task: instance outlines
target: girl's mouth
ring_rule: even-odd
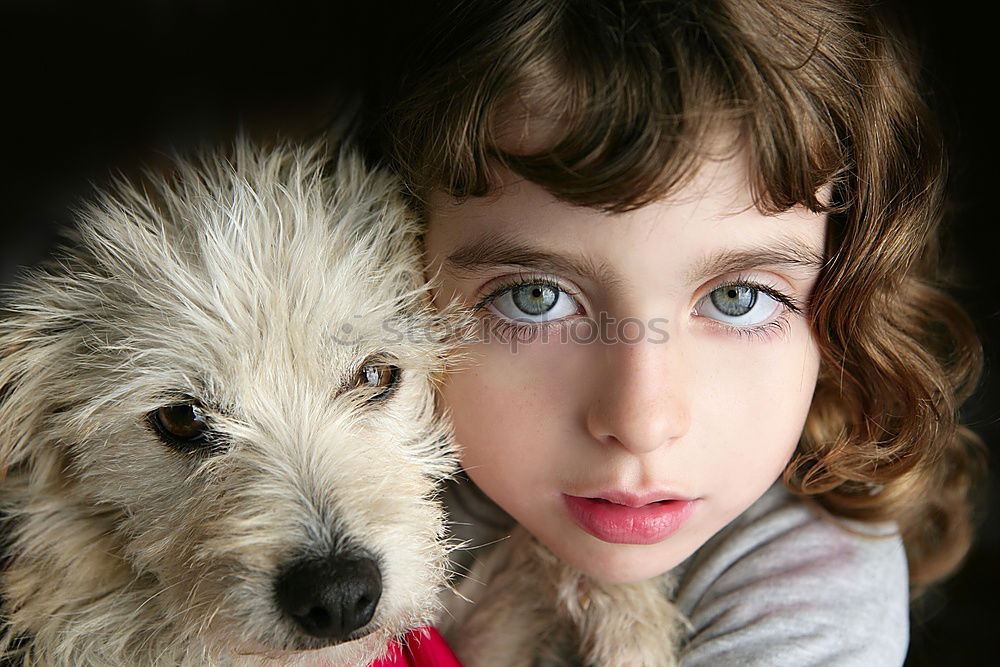
[[[564,494],[563,498],[570,515],[581,529],[604,542],[619,544],[649,545],[661,542],[680,529],[695,508],[697,500],[661,500],[635,507],[600,498],[588,498]]]

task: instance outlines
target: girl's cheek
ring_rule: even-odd
[[[556,342],[510,343],[496,340],[471,346],[473,361],[468,368],[449,375],[442,390],[442,394],[459,427],[467,423],[471,430],[481,424],[494,423],[501,433],[516,429],[518,424],[530,424],[554,416],[553,407],[564,400],[572,381],[573,357],[579,356],[579,352],[574,353],[570,346]]]

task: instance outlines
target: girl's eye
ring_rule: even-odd
[[[778,301],[756,288],[745,285],[729,285],[713,289],[702,302],[702,307],[698,309],[700,314],[719,319],[725,323],[744,326],[757,324],[768,319],[780,305]]]
[[[723,285],[712,290],[695,305],[694,314],[707,317],[728,326],[738,333],[747,333],[760,332],[771,325],[782,326],[788,312],[800,312],[798,305],[790,298],[775,288],[746,280],[741,278],[730,284]]]
[[[518,282],[501,286],[480,302],[477,308],[489,305],[492,310],[504,318],[518,322],[541,323],[560,319],[571,316],[579,312],[580,306],[570,293],[553,283],[535,280],[534,282]]]

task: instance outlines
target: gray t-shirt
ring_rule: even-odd
[[[902,542],[892,525],[876,525],[825,518],[813,505],[787,492],[779,481],[749,508],[675,569],[680,581],[674,601],[691,622],[694,629],[685,635],[681,658],[682,667],[730,665],[894,667],[903,664],[908,646],[908,570]],[[445,498],[451,512],[455,537],[469,541],[472,549],[454,555],[460,572],[488,549],[491,543],[509,533],[513,520],[464,479],[448,488]],[[466,603],[452,596],[443,599],[447,608]]]

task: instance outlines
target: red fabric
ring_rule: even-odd
[[[440,633],[434,627],[424,627],[409,632],[405,637],[402,646],[397,642],[393,642],[387,655],[382,659],[373,663],[372,667],[461,667],[461,664]]]

